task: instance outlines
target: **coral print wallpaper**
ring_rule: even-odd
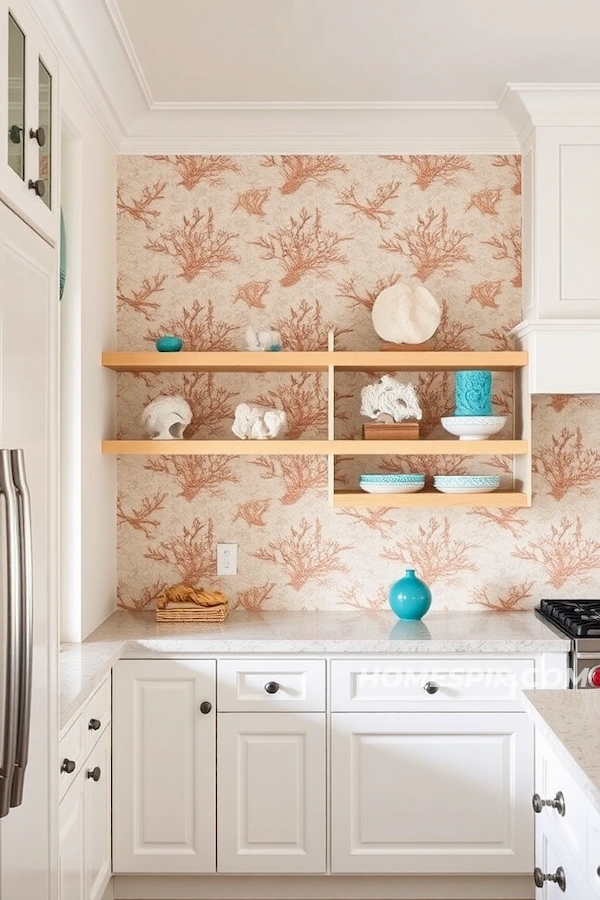
[[[187,351],[244,350],[246,326],[277,328],[286,350],[324,349],[331,329],[338,349],[379,349],[369,312],[379,291],[408,277],[420,279],[441,304],[442,320],[434,339],[436,349],[510,349],[509,329],[521,319],[520,158],[509,156],[122,156],[120,160],[118,199],[118,348],[148,351],[159,334],[172,333],[183,337]],[[536,397],[533,414],[534,502],[532,509],[331,509],[326,502],[326,458],[290,456],[251,456],[174,456],[118,458],[118,606],[137,609],[152,608],[164,586],[178,581],[221,588],[235,605],[249,609],[374,609],[387,606],[387,590],[410,563],[432,588],[435,609],[484,608],[493,611],[532,607],[543,595],[597,596],[600,577],[600,533],[597,528],[600,497],[600,397]],[[185,437],[229,439],[237,402],[267,403],[287,410],[289,439],[327,436],[326,385],[320,374],[187,374],[175,375],[118,375],[118,437],[144,438],[140,415],[145,404],[161,394],[182,393],[194,412]],[[497,472],[510,485],[512,458],[389,457],[337,460],[336,477],[340,486],[355,487],[360,471],[416,471],[428,474]],[[413,379],[424,410],[421,437],[442,436],[439,416],[452,413],[453,375],[423,372]],[[368,377],[355,372],[336,381],[336,436],[348,438],[360,435],[360,389]],[[508,415],[505,435],[512,430],[512,380],[497,374],[493,386],[494,412]],[[238,543],[238,575],[222,579],[216,577],[216,543]]]

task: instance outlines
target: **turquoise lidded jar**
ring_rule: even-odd
[[[430,608],[432,597],[430,589],[421,579],[416,576],[414,569],[407,569],[404,577],[392,584],[389,591],[389,603],[394,613],[401,619],[414,620],[421,619]]]
[[[462,370],[455,373],[455,416],[465,417],[480,416],[492,416],[491,396],[492,384],[492,373],[488,370]]]

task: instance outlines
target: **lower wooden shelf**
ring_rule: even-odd
[[[528,453],[528,443],[524,440],[496,440],[474,441],[444,440],[405,440],[401,441],[379,440],[320,440],[177,440],[169,441],[147,440],[105,440],[101,447],[104,454],[147,455],[330,455],[338,456],[391,455],[517,455]]]
[[[397,494],[371,494],[360,491],[335,491],[333,495],[333,506],[341,508],[346,507],[377,508],[414,508],[467,506],[471,507],[522,508],[531,506],[526,493],[514,491],[497,491],[475,494],[446,494],[432,490],[413,493]]]

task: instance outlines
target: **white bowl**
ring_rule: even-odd
[[[453,494],[476,494],[496,491],[499,485],[463,486],[434,484],[434,488],[442,493]]]
[[[460,440],[484,440],[500,431],[503,427],[506,421],[506,416],[455,416],[451,417],[442,417],[440,421],[445,430],[451,434],[459,437]]]
[[[463,487],[499,486],[500,480],[500,475],[434,475],[434,483],[436,486]]]
[[[439,491],[445,493],[465,494],[466,493],[482,493],[491,492],[497,489],[500,485],[500,477],[496,475],[484,475],[482,476],[434,476],[434,488]]]
[[[423,489],[425,481],[421,482],[405,483],[379,483],[361,482],[360,487],[363,491],[374,494],[389,494],[410,493],[417,492]]]

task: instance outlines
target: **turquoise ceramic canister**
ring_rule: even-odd
[[[492,373],[488,370],[462,370],[455,373],[455,416],[492,416],[491,396],[492,384]]]
[[[394,613],[401,619],[414,620],[419,620],[426,614],[430,607],[432,599],[431,591],[425,583],[415,575],[415,569],[407,569],[404,577],[392,584],[389,591],[389,603]]]

